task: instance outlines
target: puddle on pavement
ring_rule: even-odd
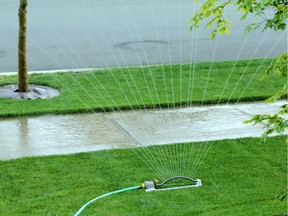
[[[219,106],[211,106],[195,107],[172,110],[165,110],[141,112],[128,112],[124,115],[120,115],[117,113],[112,113],[111,117],[121,125],[135,137],[142,146],[152,145],[156,143],[161,144],[177,143],[195,141],[217,140],[222,139],[259,136],[263,133],[262,126],[260,125],[255,126],[243,124],[243,122],[252,116],[242,112],[229,105],[223,105]],[[141,126],[138,122],[142,122]]]
[[[0,119],[0,159],[8,159],[26,156],[64,154],[80,152],[94,151],[104,149],[136,147],[139,143],[143,146],[158,144],[163,144],[235,138],[246,137],[259,137],[264,132],[261,125],[254,126],[242,123],[254,114],[265,113],[272,113],[278,110],[278,107],[285,102],[279,102],[275,104],[265,104],[259,103],[250,103],[234,105],[226,105],[194,107],[184,108],[171,110],[167,109],[157,110],[145,110],[108,113],[109,114],[92,114],[54,115],[35,117],[22,117],[16,118]]]

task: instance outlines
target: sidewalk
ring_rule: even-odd
[[[0,160],[4,160],[29,156],[63,154],[67,154],[117,148],[129,148],[133,147],[177,143],[195,141],[204,141],[235,138],[246,137],[260,137],[263,132],[262,126],[258,125],[254,126],[241,123],[253,115],[264,113],[273,113],[277,111],[279,106],[285,103],[283,100],[272,104],[264,104],[263,102],[245,103],[234,105],[222,105],[196,106],[185,108],[153,110],[143,110],[93,114],[55,115],[50,115],[35,117],[23,117],[3,119],[0,120]]]

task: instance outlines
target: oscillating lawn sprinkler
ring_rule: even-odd
[[[183,176],[177,176],[170,178],[159,184],[159,181],[156,179],[148,181],[146,181],[140,186],[147,192],[155,191],[168,190],[173,190],[177,189],[186,188],[197,187],[202,186],[202,183],[200,179],[197,179],[195,180],[191,178]],[[165,186],[167,183],[178,179],[183,179],[188,181],[188,184],[183,185],[176,185],[178,184],[169,187],[165,187]]]
[[[194,179],[188,177],[182,176],[176,176],[166,180],[161,183],[156,179],[148,181],[146,181],[140,186],[136,186],[125,188],[107,193],[100,196],[96,197],[85,204],[73,215],[76,216],[80,215],[84,208],[93,202],[101,198],[103,198],[109,196],[113,194],[121,193],[127,191],[138,189],[143,189],[147,192],[155,191],[168,190],[172,190],[184,188],[189,188],[202,186],[201,180],[199,179],[194,180]],[[184,183],[179,184],[179,179],[180,180],[187,180],[185,181],[189,183],[182,184]],[[169,181],[170,183],[175,180],[178,181],[171,185],[166,185]]]

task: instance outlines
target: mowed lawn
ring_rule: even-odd
[[[204,143],[191,143],[157,146],[143,148],[111,150],[60,156],[30,157],[0,162],[0,215],[73,215],[84,204],[92,198],[114,190],[139,185],[144,181],[158,178],[160,182],[164,180],[158,171],[165,171],[172,176],[181,174],[194,178],[201,178],[203,187],[177,190],[147,193],[142,190],[131,191],[106,197],[93,203],[84,210],[83,215],[209,215],[287,215],[287,198],[282,199],[287,186],[287,147],[284,136],[269,138],[267,143],[259,144],[256,138],[215,141]],[[110,69],[77,73],[34,74],[29,77],[30,83],[50,86],[60,90],[61,96],[47,100],[21,100],[0,99],[0,117],[11,116],[103,111],[115,111],[121,109],[134,109],[183,106],[197,104],[249,101],[266,99],[282,88],[285,82],[270,74],[268,78],[262,79],[271,62],[271,58],[239,61],[169,65]],[[17,76],[0,76],[0,86],[17,82]],[[198,151],[202,156],[199,162]],[[185,172],[180,171],[184,164]],[[150,167],[152,160],[154,165]]]
[[[177,190],[153,192],[147,193],[142,190],[135,190],[113,195],[99,200],[89,205],[81,215],[105,215],[109,216],[134,215],[208,215],[287,215],[287,198],[281,199],[287,185],[287,147],[284,143],[286,136],[269,138],[267,143],[263,144],[258,143],[259,139],[250,138],[209,142],[210,149],[193,177],[202,179],[203,187]],[[130,186],[140,185],[143,181],[152,179],[159,176],[149,168],[135,152],[146,154],[143,148],[131,149],[110,150],[70,155],[41,157],[31,157],[6,161],[0,161],[0,215],[6,216],[15,215],[73,215],[85,203],[93,198],[105,193]],[[161,156],[161,149],[175,149],[175,145],[149,147],[149,152],[157,152],[158,158],[162,157],[169,161],[164,150]],[[186,154],[184,147],[194,149],[201,148],[201,143],[190,143],[186,144],[177,144],[178,147],[183,146],[182,151],[178,152],[180,157]],[[186,165],[193,165],[195,158],[189,157]],[[157,166],[164,168],[165,160]]]
[[[149,66],[141,67],[118,68],[77,73],[30,74],[29,79],[31,84],[36,84],[50,86],[60,90],[61,96],[48,100],[18,101],[7,99],[0,99],[0,116],[33,115],[37,114],[60,113],[90,112],[99,111],[110,111],[128,109],[138,109],[160,107],[170,107],[191,105],[196,104],[263,100],[272,95],[283,87],[285,80],[281,80],[272,74],[264,80],[263,77],[272,60],[270,59],[256,59],[251,60],[220,62],[209,62],[190,64]],[[0,86],[17,83],[17,76],[0,76]]]

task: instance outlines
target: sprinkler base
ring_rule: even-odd
[[[156,191],[173,190],[187,188],[197,187],[202,186],[202,183],[200,179],[197,179],[195,180],[188,177],[182,176],[175,176],[177,177],[173,177],[166,180],[163,183],[159,184],[158,185],[158,180],[154,179],[155,180],[146,181],[142,184],[142,188],[145,189],[146,192]],[[176,179],[184,179],[188,181],[189,183],[186,185],[174,185],[170,187],[163,187],[164,185],[173,180],[175,180]]]

